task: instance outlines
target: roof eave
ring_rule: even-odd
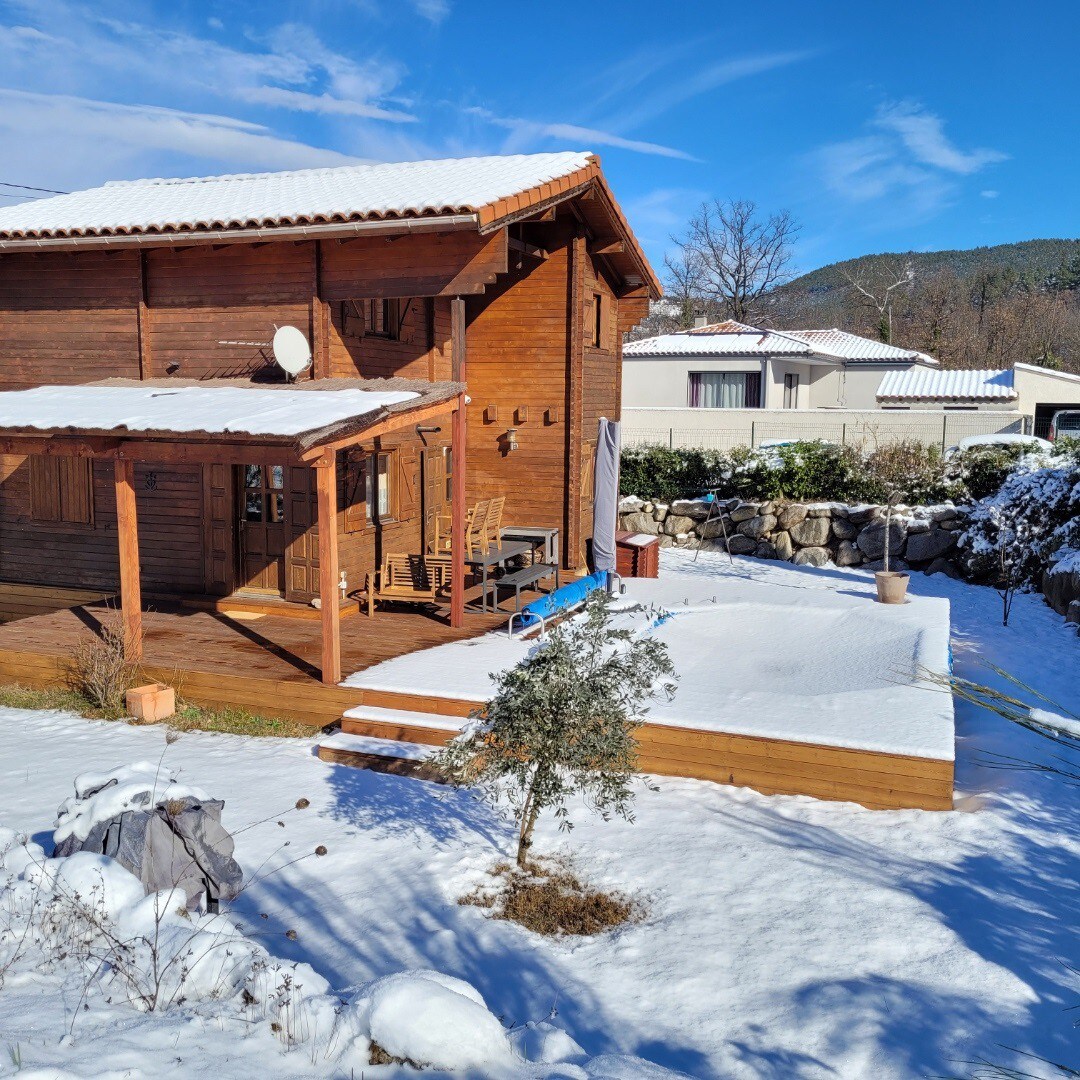
[[[214,245],[313,239],[345,239],[362,236],[415,234],[477,229],[479,219],[476,213],[374,219],[355,222],[272,226],[253,228],[175,231],[166,233],[141,231],[121,234],[42,237],[0,237],[0,252],[17,251],[73,250]]]

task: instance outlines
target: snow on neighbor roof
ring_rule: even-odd
[[[886,361],[890,360],[917,361],[937,364],[936,360],[915,350],[904,349],[834,328],[826,330],[783,331],[787,335],[806,342],[819,352],[842,359],[860,361]]]
[[[623,349],[623,357],[694,355],[764,356],[773,355],[810,356],[813,352],[806,344],[781,335],[752,328],[746,330],[705,333],[709,328],[699,328],[692,331],[684,331],[636,341],[626,344]]]
[[[757,328],[732,320],[690,329],[626,344],[623,356],[709,355],[786,356],[813,356],[848,362],[886,362],[893,361],[936,365],[937,361],[923,353],[890,345],[837,329],[798,331]]]
[[[600,170],[597,157],[585,151],[357,165],[270,173],[111,182],[99,187],[0,209],[0,236],[12,238],[108,235],[280,226],[478,212],[533,189],[572,177],[584,183]]]
[[[371,380],[373,389],[359,388],[360,380],[341,380],[341,389],[309,389],[296,386],[261,386],[223,381],[218,385],[158,381],[139,383],[117,380],[104,383],[78,386],[45,386],[24,390],[0,392],[0,430],[24,434],[127,434],[137,437],[180,435],[219,436],[254,436],[282,442],[293,440],[303,449],[325,438],[360,431],[389,414],[452,398],[461,387],[454,383],[421,384],[406,380]]]
[[[938,370],[917,367],[906,371],[893,371],[886,373],[876,393],[878,399],[956,399],[979,400],[1013,400],[1018,396],[1013,384],[1014,374],[1012,369]]]

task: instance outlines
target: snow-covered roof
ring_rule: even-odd
[[[876,394],[878,399],[969,400],[1013,400],[1018,396],[1014,386],[1014,373],[1012,369],[940,370],[918,367],[905,371],[891,371],[885,374]]]
[[[317,443],[324,436],[362,430],[391,411],[398,412],[455,395],[459,384],[421,384],[418,390],[400,388],[407,380],[373,381],[380,389],[358,389],[352,379],[341,389],[310,389],[295,386],[211,385],[113,380],[102,384],[71,386],[43,386],[31,389],[0,392],[0,430],[10,433],[33,434],[129,435],[134,437],[189,436],[253,436],[281,442],[294,441],[302,447]]]
[[[711,356],[804,356],[843,362],[897,362],[936,365],[937,361],[923,353],[890,345],[837,329],[795,331],[758,328],[732,320],[631,342],[624,347],[624,356],[673,356],[680,355]]]
[[[624,345],[623,357],[664,356],[761,356],[772,355],[809,356],[813,352],[805,343],[794,341],[787,337],[751,328],[746,332],[726,331],[722,333],[703,334],[703,328],[694,331],[683,331],[635,341]]]
[[[805,342],[820,353],[850,361],[917,361],[936,364],[936,360],[923,353],[898,347],[834,328],[822,330],[783,331],[787,335]]]
[[[0,208],[0,236],[11,238],[106,235],[297,225],[448,214],[477,213],[504,200],[598,167],[596,156],[584,151],[343,166],[270,173],[108,182],[101,187]]]

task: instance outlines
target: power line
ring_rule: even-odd
[[[0,181],[0,186],[5,187],[15,188],[23,190],[54,194],[67,194],[71,192],[49,189],[21,184]]]

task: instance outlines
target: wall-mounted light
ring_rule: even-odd
[[[518,424],[525,424],[528,420],[528,406],[524,405],[517,406],[515,413],[515,422]]]
[[[505,438],[506,440],[506,448],[508,453],[519,449],[519,444],[517,438],[517,429],[512,427],[507,430]]]

